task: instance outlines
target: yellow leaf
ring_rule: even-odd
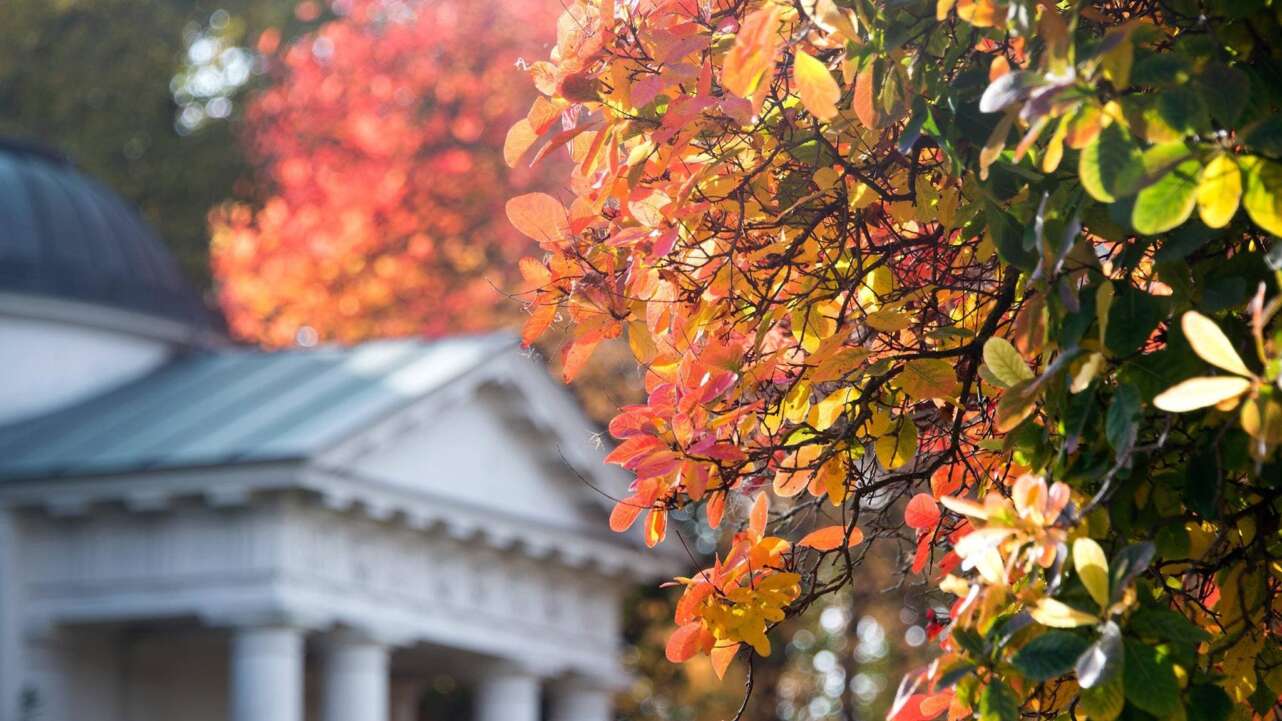
[[[1098,373],[1104,362],[1103,354],[1092,352],[1084,359],[1075,365],[1070,386],[1070,392],[1076,394],[1086,389]]]
[[[902,418],[897,434],[884,436],[876,440],[874,448],[878,460],[885,469],[890,470],[900,468],[909,462],[916,453],[918,436],[915,424],[910,419]]]
[[[841,99],[841,91],[828,69],[822,62],[800,49],[795,51],[794,68],[794,76],[798,94],[805,108],[820,121],[829,121],[837,115],[836,103]]]
[[[1214,405],[1236,398],[1249,390],[1252,382],[1244,378],[1232,377],[1198,377],[1183,382],[1166,390],[1154,398],[1154,405],[1161,410],[1177,413],[1187,412]]]
[[[818,431],[824,431],[831,427],[844,412],[849,402],[858,396],[858,390],[851,386],[846,386],[830,394],[811,408],[808,418],[808,424]]]
[[[1199,214],[1204,224],[1212,228],[1221,228],[1228,224],[1236,212],[1240,201],[1242,190],[1241,172],[1235,159],[1230,154],[1221,154],[1212,159],[1202,171],[1196,193]]]
[[[1054,599],[1048,598],[1042,598],[1035,606],[1030,609],[1030,614],[1034,620],[1045,626],[1059,628],[1072,628],[1095,623],[1099,620],[1096,616],[1080,611]]]
[[[912,322],[911,316],[902,312],[886,309],[882,309],[866,315],[865,323],[873,329],[884,332],[896,332],[908,328]]]
[[[1212,320],[1193,310],[1182,315],[1181,326],[1186,337],[1196,354],[1210,364],[1244,377],[1253,376],[1233,347],[1231,342]]]
[[[1014,386],[1020,382],[1033,379],[1034,375],[1018,351],[1009,341],[999,337],[992,337],[987,340],[983,347],[983,359],[993,376],[1008,386]]]
[[[793,386],[785,397],[782,406],[783,417],[791,423],[799,423],[806,418],[810,405],[810,384],[804,380],[799,380]]]
[[[1083,584],[1093,599],[1104,609],[1109,605],[1109,571],[1107,558],[1099,544],[1090,538],[1082,537],[1075,541],[1072,548],[1072,553],[1074,566]]]
[[[912,400],[949,399],[955,397],[958,391],[958,384],[953,366],[941,359],[918,359],[906,362],[902,371],[895,379],[895,383]]]
[[[1252,220],[1258,225],[1274,235],[1282,235],[1282,164],[1254,156],[1248,156],[1241,159],[1240,164],[1246,176],[1246,187],[1242,202]]]

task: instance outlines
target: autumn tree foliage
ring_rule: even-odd
[[[255,185],[263,191],[250,202],[227,205],[212,213],[212,263],[229,323],[238,336],[272,346],[292,345],[301,331],[312,340],[349,342],[377,336],[426,335],[493,328],[512,315],[506,297],[520,257],[530,251],[530,243],[503,220],[503,200],[537,181],[534,171],[509,172],[501,160],[505,131],[535,95],[516,68],[522,58],[546,51],[557,6],[541,0],[509,2],[347,0],[333,4],[340,16],[271,56],[272,83],[253,100],[246,114],[244,143],[259,167]]]
[[[927,578],[940,608],[929,631],[939,643],[935,662],[905,678],[890,717],[897,719],[1277,719],[1282,685],[1282,460],[1282,288],[1282,85],[1279,13],[1269,2],[1121,2],[782,0],[573,0],[558,21],[556,49],[530,70],[541,96],[506,137],[514,166],[566,146],[575,162],[561,195],[520,194],[506,206],[512,224],[540,244],[541,260],[523,262],[530,341],[562,315],[576,331],[563,353],[570,378],[603,340],[623,336],[645,372],[648,401],[621,410],[609,426],[619,444],[609,458],[637,476],[610,520],[616,531],[640,522],[650,544],[663,540],[674,508],[726,531],[715,564],[684,579],[666,655],[677,663],[706,655],[720,674],[738,657],[747,661],[773,653],[772,627],[859,581],[871,548],[900,548],[905,579]]]

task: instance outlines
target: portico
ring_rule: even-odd
[[[607,721],[612,695],[628,681],[618,657],[621,599],[634,584],[678,571],[669,556],[642,552],[633,538],[608,533],[604,492],[620,496],[624,481],[603,465],[586,429],[549,424],[568,404],[542,372],[509,344],[443,350],[411,342],[333,355],[325,384],[412,394],[393,411],[288,458],[268,458],[237,448],[243,462],[174,465],[29,480],[11,476],[0,488],[13,579],[20,579],[11,628],[20,634],[20,694],[52,721],[389,721],[419,721],[423,688],[443,673],[469,689],[474,721]],[[202,424],[201,445],[255,418]],[[293,361],[279,353],[264,366],[228,370],[233,376],[276,375],[269,365]],[[122,394],[119,407],[155,407],[154,391],[137,389],[143,397]],[[417,375],[369,372],[386,354]],[[23,467],[40,449],[0,462],[0,472]],[[272,417],[272,397],[261,393],[252,415]],[[238,430],[256,446],[287,441]],[[102,430],[70,427],[63,438]],[[204,406],[220,407],[218,392]]]

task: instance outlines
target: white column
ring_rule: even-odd
[[[323,643],[323,664],[321,721],[389,721],[389,689],[388,650],[386,646],[364,637],[340,632],[328,638]]]
[[[304,638],[301,630],[282,626],[264,626],[237,629],[232,642],[230,678],[231,688],[231,721],[303,721]]]
[[[503,665],[490,670],[476,683],[475,696],[475,721],[540,721],[540,691],[541,679],[537,674],[519,667]]]
[[[608,721],[612,718],[613,698],[612,692],[600,684],[594,683],[586,679],[573,678],[559,681],[549,686],[550,700],[550,721]]]

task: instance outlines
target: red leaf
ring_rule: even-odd
[[[906,524],[911,528],[919,530],[934,528],[941,516],[937,503],[931,495],[925,493],[921,493],[916,495],[910,500],[905,509],[904,516]]]
[[[665,654],[669,661],[675,663],[681,663],[693,657],[699,651],[699,644],[702,627],[700,622],[696,621],[679,627],[671,634],[666,645]]]
[[[530,193],[510,199],[506,204],[506,213],[509,220],[516,229],[525,235],[539,242],[553,241],[564,237],[568,232],[568,217],[564,206],[552,196],[544,193]]]

